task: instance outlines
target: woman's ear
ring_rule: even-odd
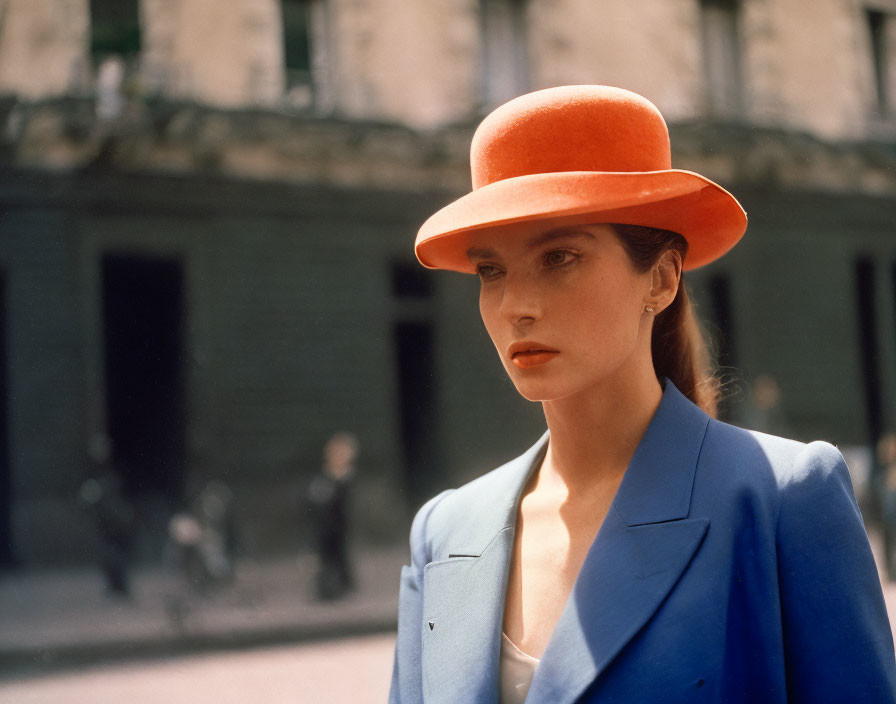
[[[677,293],[682,271],[682,258],[680,252],[674,249],[667,249],[660,257],[651,269],[651,286],[649,294],[649,300],[645,305],[652,308],[655,315],[663,311],[674,299]]]

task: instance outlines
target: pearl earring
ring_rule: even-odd
[[[655,311],[654,307],[650,306],[645,306],[645,312],[649,313],[653,313]]]

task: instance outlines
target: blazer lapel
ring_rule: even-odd
[[[447,541],[435,554],[448,557],[426,565],[424,571],[422,642],[423,684],[426,703],[496,703],[498,695],[498,670],[505,595],[519,500],[526,482],[543,458],[548,438],[546,433],[530,450],[484,479],[491,480],[468,498],[467,523],[456,527]]]
[[[710,522],[703,518],[688,518],[691,494],[698,457],[709,418],[688,401],[667,381],[663,399],[632,459],[609,512],[587,556],[568,601],[535,674],[527,701],[555,704],[573,703],[647,622],[682,575],[702,541]]]

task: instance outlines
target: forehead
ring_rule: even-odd
[[[470,234],[467,255],[471,260],[524,252],[555,243],[563,243],[571,240],[580,242],[595,241],[614,234],[611,226],[602,224],[552,226],[537,223],[533,223],[526,228],[518,225],[491,229]]]

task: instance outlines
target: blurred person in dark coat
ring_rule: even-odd
[[[341,432],[333,435],[324,446],[322,471],[310,484],[307,497],[310,506],[315,547],[318,557],[318,571],[315,582],[316,598],[327,600],[340,598],[355,587],[355,582],[348,552],[349,512],[349,486],[354,473],[354,465],[358,450],[357,439],[351,433]]]
[[[81,500],[93,511],[97,530],[99,559],[100,565],[105,581],[106,592],[111,596],[129,596],[130,590],[128,567],[136,525],[136,514],[133,506],[123,492],[121,479],[112,462],[112,443],[105,434],[97,434],[91,438],[88,453],[94,465],[94,475],[82,484],[80,492]]]

